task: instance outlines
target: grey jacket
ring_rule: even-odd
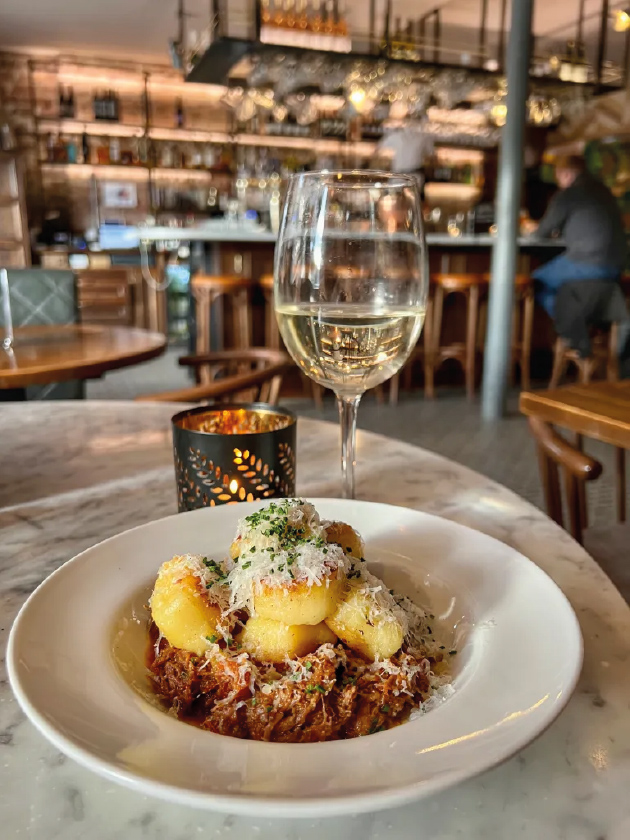
[[[578,176],[569,188],[558,193],[553,197],[536,233],[537,237],[546,238],[559,233],[566,245],[565,256],[573,261],[589,265],[610,267],[621,270],[625,266],[626,248],[626,236],[619,207],[615,198],[606,186],[598,180],[586,173]]]

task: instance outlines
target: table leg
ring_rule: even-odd
[[[621,447],[616,447],[617,495],[618,522],[626,522],[626,455],[625,450]]]

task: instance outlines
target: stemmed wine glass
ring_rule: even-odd
[[[318,384],[332,389],[337,397],[341,424],[343,497],[354,498],[354,470],[357,408],[363,393],[395,375],[409,357],[423,325],[428,287],[428,269],[418,185],[413,177],[370,171],[325,171],[295,174],[289,182],[275,258],[274,304],[280,331],[288,350],[302,371]]]

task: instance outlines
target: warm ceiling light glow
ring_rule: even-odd
[[[229,487],[229,489],[232,494],[235,494],[238,490],[238,482],[234,479],[230,482]]]
[[[613,27],[616,32],[627,32],[630,28],[630,14],[624,10],[618,9],[613,12],[614,23]]]
[[[366,98],[366,91],[362,88],[356,88],[350,93],[349,98],[350,102],[355,106],[361,106]]]

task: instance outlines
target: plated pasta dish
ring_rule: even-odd
[[[278,742],[319,742],[370,735],[392,727],[425,712],[453,692],[450,664],[456,653],[438,638],[435,618],[369,572],[362,538],[348,523],[322,521],[313,505],[303,500],[281,500],[240,519],[228,557],[222,559],[190,554],[173,557],[160,567],[150,601],[151,619],[148,661],[153,688],[170,711],[180,719],[216,733],[239,738]]]

